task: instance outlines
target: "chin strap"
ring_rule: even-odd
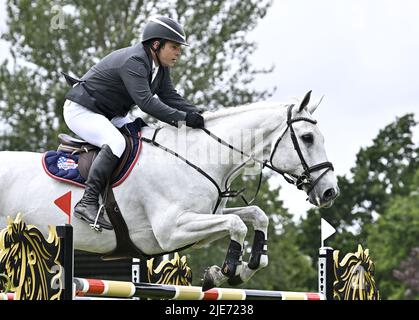
[[[159,65],[160,66],[162,65],[158,54],[160,50],[163,46],[164,45],[164,41],[163,40],[159,40],[159,44],[157,48],[155,50],[152,45],[149,47],[151,51],[153,51],[154,52]]]

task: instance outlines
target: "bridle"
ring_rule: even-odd
[[[174,151],[165,147],[156,141],[157,134],[162,128],[156,129],[151,140],[141,136],[141,140],[154,145],[173,155],[186,163],[208,179],[217,188],[219,196],[213,212],[216,212],[222,198],[238,197],[245,189],[237,191],[229,189],[228,182],[231,176],[246,165],[250,159],[262,165],[262,169],[259,176],[259,181],[256,192],[252,200],[248,201],[242,196],[243,201],[248,205],[254,201],[260,189],[262,177],[262,170],[266,167],[282,175],[287,182],[294,185],[299,189],[303,189],[303,186],[308,186],[306,193],[309,194],[324,175],[330,170],[334,170],[333,166],[331,162],[323,162],[309,167],[304,158],[293,127],[293,123],[300,121],[307,121],[316,125],[317,121],[304,117],[298,117],[292,118],[292,111],[294,104],[288,106],[287,115],[287,126],[275,143],[274,147],[270,155],[269,160],[260,160],[251,155],[249,155],[233,146],[215,135],[204,127],[200,129],[221,144],[249,159],[232,171],[226,179],[225,184],[225,190],[223,191],[214,179],[198,166],[192,163]],[[278,168],[273,165],[272,160],[280,142],[289,128],[293,145],[298,155],[304,171],[299,175],[287,172]],[[324,169],[326,169],[318,178],[314,180],[310,173]]]
[[[309,187],[305,193],[309,194],[324,175],[330,170],[334,170],[332,162],[323,162],[309,167],[304,158],[293,127],[293,123],[300,121],[306,121],[317,125],[317,121],[306,117],[298,117],[292,118],[292,110],[295,105],[293,104],[288,106],[287,113],[287,127],[283,129],[282,133],[275,143],[274,147],[270,155],[269,160],[264,160],[262,161],[254,157],[247,154],[224,141],[213,134],[208,130],[204,128],[202,130],[215,139],[221,144],[224,145],[246,157],[262,165],[262,169],[266,167],[273,171],[282,175],[287,182],[294,185],[301,190],[305,185]],[[289,128],[293,145],[298,155],[304,171],[299,175],[287,172],[278,168],[273,165],[272,160],[280,142]],[[323,169],[327,169],[318,178],[314,180],[311,173]],[[259,185],[256,195],[259,192],[260,182]],[[239,166],[240,169],[243,166]]]
[[[265,166],[274,171],[282,175],[286,181],[292,184],[296,185],[297,188],[301,190],[304,185],[308,185],[308,189],[306,191],[307,194],[309,194],[324,175],[330,170],[334,171],[333,164],[330,162],[323,162],[309,167],[303,156],[300,146],[293,127],[293,123],[300,121],[306,121],[317,125],[317,121],[306,117],[298,117],[292,118],[292,110],[294,106],[293,104],[288,106],[287,115],[287,126],[281,135],[275,143],[273,150],[270,156],[269,163],[265,163],[264,167]],[[290,130],[291,137],[293,145],[299,157],[302,166],[304,170],[300,175],[289,173],[275,167],[272,162],[274,155],[279,144],[288,129]],[[310,173],[323,169],[327,169],[314,181]]]

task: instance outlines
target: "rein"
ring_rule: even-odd
[[[158,133],[162,128],[155,129],[152,139],[141,137],[142,141],[149,143],[169,153],[183,161],[208,179],[216,188],[218,192],[218,198],[213,213],[214,214],[217,210],[223,198],[228,198],[240,196],[246,205],[250,205],[256,198],[260,190],[262,179],[262,170],[266,167],[273,171],[282,175],[287,182],[294,185],[301,190],[305,184],[309,186],[306,192],[307,196],[324,175],[330,170],[334,170],[333,166],[331,162],[323,162],[309,167],[304,158],[300,147],[292,124],[299,121],[307,121],[316,125],[317,121],[304,117],[300,117],[292,118],[292,110],[294,104],[288,106],[287,115],[287,126],[276,142],[271,154],[269,160],[260,160],[251,155],[249,155],[220,138],[205,128],[200,129],[219,143],[240,154],[248,159],[235,169],[227,176],[225,184],[225,190],[223,191],[214,179],[202,169],[189,161],[174,151],[163,146],[155,140]],[[252,200],[247,201],[242,194],[245,190],[245,187],[237,191],[229,189],[228,184],[230,178],[239,170],[246,165],[250,159],[262,165],[261,171],[259,175],[259,180],[256,192]],[[298,155],[304,171],[301,175],[290,173],[275,167],[272,162],[273,157],[280,142],[289,128],[293,145]],[[311,177],[311,173],[323,169],[327,169],[315,180]]]
[[[146,137],[141,137],[142,141],[149,143],[169,153],[178,158],[190,166],[198,172],[204,176],[217,188],[218,194],[218,198],[214,209],[212,214],[215,214],[222,200],[222,198],[235,197],[240,193],[244,191],[244,188],[240,191],[234,191],[226,189],[227,190],[222,191],[220,187],[217,183],[212,177],[199,167],[186,159],[174,151],[162,145],[155,140],[158,133],[162,128],[157,128],[154,133],[152,139],[144,138]]]

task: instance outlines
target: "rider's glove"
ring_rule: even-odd
[[[186,124],[188,127],[197,128],[204,128],[204,119],[199,113],[195,112],[191,112],[186,115]]]

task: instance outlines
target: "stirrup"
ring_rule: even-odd
[[[99,207],[98,212],[97,212],[95,220],[93,224],[90,224],[91,229],[97,232],[102,232],[102,228],[97,222],[99,217],[102,210],[103,208],[104,210],[104,206],[102,203]]]

